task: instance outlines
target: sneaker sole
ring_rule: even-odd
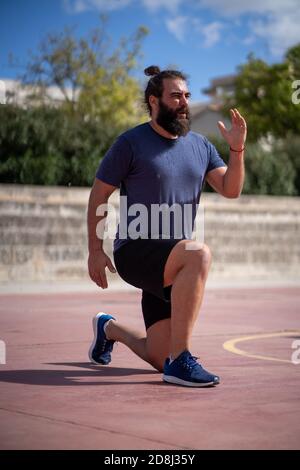
[[[97,329],[98,319],[102,316],[107,314],[103,312],[99,312],[93,319],[93,323],[94,339],[90,347],[88,355],[90,360],[93,364],[102,366],[103,365],[107,365],[95,361],[92,356],[92,352],[96,344],[97,338]]]
[[[211,382],[203,383],[189,382],[179,378],[173,376],[163,375],[163,380],[166,382],[179,385],[191,387],[206,387],[210,386],[217,385],[220,383],[218,382]]]

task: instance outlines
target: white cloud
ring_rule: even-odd
[[[214,45],[220,40],[221,36],[221,30],[225,27],[222,23],[217,21],[206,24],[202,23],[198,18],[192,18],[185,16],[177,16],[166,20],[166,25],[168,30],[175,36],[178,41],[183,42],[187,33],[192,34],[190,33],[194,32],[202,37],[202,46],[206,48],[212,47]]]
[[[153,13],[157,12],[160,9],[164,9],[174,14],[177,12],[179,6],[183,0],[63,0],[64,5],[66,10],[70,13],[80,13],[84,11],[97,9],[96,10],[104,11],[115,10],[120,9],[130,4],[139,3],[143,5],[146,9]]]
[[[252,14],[252,19],[249,24],[252,33],[249,37],[252,41],[254,37],[264,39],[266,42],[272,55],[278,56],[284,53],[291,46],[300,41],[300,9],[299,0],[252,0],[248,2],[239,0],[198,0],[198,5],[212,10],[220,16],[227,17],[237,17],[248,14]]]
[[[141,0],[144,5],[149,11],[154,12],[162,8],[167,9],[169,12],[176,13],[180,4],[182,3],[182,0]]]
[[[271,12],[281,14],[288,11],[294,11],[298,10],[299,6],[299,0],[253,0],[249,1],[237,0],[198,0],[199,6],[203,6],[208,8],[213,9],[221,15],[240,15],[244,14],[251,13],[263,14]]]
[[[221,29],[223,28],[223,24],[219,22],[213,22],[206,25],[204,25],[201,29],[201,31],[204,37],[204,41],[203,46],[206,48],[212,47],[214,45],[218,42],[221,36],[220,35]]]
[[[78,13],[88,10],[98,10],[102,11],[117,10],[127,6],[140,4],[151,13],[157,14],[160,9],[171,15],[165,19],[166,27],[180,42],[184,41],[189,25],[191,30],[202,34],[204,47],[210,47],[216,44],[220,39],[221,30],[225,24],[230,20],[232,27],[243,18],[246,24],[244,44],[249,45],[257,39],[264,39],[272,55],[277,56],[281,55],[290,47],[300,41],[300,0],[294,0],[167,0],[63,0],[65,8],[69,13]],[[210,10],[217,16],[217,20],[205,25],[200,23],[199,17],[203,9]],[[220,19],[224,18],[226,23],[220,23]],[[195,26],[196,21],[201,28]]]
[[[299,25],[300,23],[300,15],[298,12],[294,17],[283,15],[279,17],[273,17],[266,20],[261,20],[253,21],[252,26],[253,31],[257,36],[266,40],[269,46],[272,56],[280,56],[290,47],[300,41]]]
[[[133,1],[131,0],[64,0],[64,6],[66,10],[70,13],[80,13],[84,11],[90,10],[109,11],[119,9],[124,7]]]
[[[166,24],[167,28],[178,40],[178,41],[183,42],[185,37],[188,18],[184,16],[179,16],[166,20]]]
[[[242,40],[242,43],[246,45],[247,46],[253,44],[255,41],[255,37],[252,35],[250,35],[248,36]]]

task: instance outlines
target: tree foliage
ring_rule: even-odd
[[[124,74],[129,75],[136,67],[141,54],[141,42],[148,32],[147,28],[141,26],[130,38],[122,38],[119,45],[112,51],[111,41],[106,31],[107,27],[107,17],[102,14],[99,18],[99,26],[93,30],[86,37],[76,38],[75,28],[65,27],[61,33],[47,34],[39,44],[37,53],[31,53],[22,82],[34,86],[34,92],[37,97],[43,96],[51,100],[46,90],[53,86],[58,87],[66,102],[72,108],[76,108],[77,98],[83,84],[82,77],[98,75],[99,69],[105,70],[108,76],[114,75],[116,71],[122,69]]]
[[[250,55],[247,62],[239,67],[238,73],[236,78],[234,94],[226,99],[225,112],[231,107],[237,107],[247,120],[248,126],[248,141],[256,141],[261,137],[265,137],[272,135],[273,137],[284,138],[289,134],[298,135],[300,132],[300,105],[294,104],[292,100],[292,95],[294,91],[292,85],[295,80],[300,78],[300,44],[287,51],[283,62],[269,65],[262,60]]]
[[[281,195],[291,196],[300,195],[300,137],[290,135],[285,139],[263,139],[258,142],[251,142],[247,144],[245,155],[245,181],[243,189],[243,194],[258,194]],[[211,140],[227,163],[229,159],[229,150],[225,140],[211,136]],[[207,184],[204,190],[213,191]]]
[[[232,106],[238,108],[247,121],[248,133],[245,160],[246,173],[243,194],[300,195],[300,104],[293,103],[292,96],[295,91],[293,84],[296,80],[300,80],[300,43],[288,50],[282,62],[270,65],[253,55],[249,56],[247,62],[239,67],[235,82],[235,90],[232,95],[224,97],[225,104],[223,110],[226,114]],[[229,157],[227,148],[221,140],[211,138],[226,161]]]
[[[31,55],[26,71],[22,79],[23,83],[30,85],[31,92],[24,107],[19,107],[11,103],[0,108],[0,177],[2,182],[9,182],[35,184],[54,184],[91,185],[100,160],[113,141],[120,132],[145,120],[145,111],[138,104],[141,92],[140,83],[134,78],[133,73],[138,64],[143,39],[147,33],[146,28],[141,27],[129,38],[124,38],[116,48],[112,50],[109,38],[106,33],[106,19],[101,17],[99,26],[86,38],[77,38],[73,29],[65,28],[63,32],[58,34],[49,34],[42,40],[37,53]],[[63,100],[59,105],[48,92],[53,85],[60,90]]]
[[[141,44],[148,31],[141,26],[130,38],[124,38],[116,48],[112,49],[106,30],[106,19],[101,17],[99,26],[86,38],[77,38],[73,29],[66,29],[58,34],[50,34],[42,41],[36,54],[31,55],[23,81],[31,86],[32,93],[23,107],[17,106],[12,102],[0,108],[0,181],[10,183],[90,186],[101,159],[114,140],[123,131],[147,119],[141,104],[141,86],[134,76],[141,52]],[[224,109],[227,113],[229,107],[237,107],[246,118],[248,125],[248,142],[245,163],[246,167],[245,194],[300,195],[300,105],[292,103],[293,82],[300,79],[300,44],[287,51],[282,63],[270,65],[251,55],[246,63],[240,66],[234,95],[227,98]],[[223,140],[210,138],[226,161],[228,160],[228,147]],[[59,105],[48,93],[50,86],[57,86],[64,100]]]

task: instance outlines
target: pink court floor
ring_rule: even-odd
[[[300,365],[292,362],[300,362],[300,289],[296,287],[269,288],[207,289],[192,341],[192,353],[197,356],[206,368],[221,376],[221,385],[211,388],[187,388],[163,383],[161,375],[120,343],[114,347],[112,364],[100,367],[90,364],[87,354],[92,337],[92,316],[99,311],[107,311],[134,328],[143,329],[139,291],[112,291],[33,294],[0,294],[0,336],[2,351],[0,367],[0,449],[178,449],[300,449]]]

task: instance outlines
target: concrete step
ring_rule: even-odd
[[[0,185],[0,280],[24,280],[87,279],[87,229],[86,220],[87,206],[90,188],[79,188],[39,187],[15,185]],[[249,275],[255,279],[259,274],[262,278],[293,276],[300,278],[300,198],[253,196],[243,196],[237,200],[227,200],[215,194],[203,194],[202,201],[204,205],[204,229],[205,241],[211,248],[213,254],[212,273],[228,279],[238,278]],[[108,255],[112,256],[113,239],[116,231],[116,222],[109,214],[108,227],[109,239],[104,240],[104,248]],[[109,202],[118,208],[118,193],[114,192]],[[200,230],[203,225],[200,210],[196,221]]]

